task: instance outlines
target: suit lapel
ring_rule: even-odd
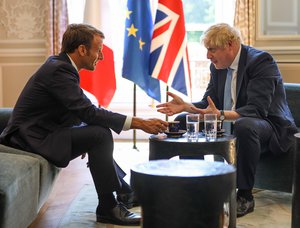
[[[247,49],[243,44],[242,46],[241,53],[238,65],[237,77],[237,81],[236,96],[238,98],[241,87],[245,73],[245,67],[247,59]]]

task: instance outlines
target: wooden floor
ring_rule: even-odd
[[[93,184],[89,169],[86,166],[87,161],[87,157],[82,160],[79,156],[69,164],[66,168],[62,169],[56,181],[52,191],[47,201],[40,211],[37,217],[33,223],[28,228],[57,228],[64,216],[72,202],[84,185],[89,184]],[[124,153],[124,150],[128,151],[133,150],[133,143],[120,140],[119,143],[115,143],[115,148],[114,155],[116,155],[115,159],[125,172],[129,174],[128,164],[130,164],[129,159],[135,162],[141,160],[141,156],[145,159],[143,155],[138,156],[135,152],[131,157],[128,153]],[[148,142],[143,140],[138,143],[137,147],[146,151],[148,150]],[[127,175],[123,180],[127,180]]]
[[[44,206],[41,209],[39,214],[33,223],[28,228],[57,228],[72,201],[76,196],[85,184],[91,184],[92,182],[91,176],[88,168],[86,168],[86,157],[83,161],[80,157],[71,162],[67,168],[62,169],[55,183],[53,190]]]

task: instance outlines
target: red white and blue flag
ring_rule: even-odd
[[[113,43],[112,39],[111,30],[112,25],[110,23],[112,20],[111,16],[113,11],[113,6],[110,0],[106,0],[96,1],[86,1],[85,5],[84,18],[84,23],[88,23],[101,30],[105,34],[106,38],[103,42],[108,45],[103,45],[103,52],[104,58],[102,61],[98,61],[96,67],[94,71],[89,71],[84,69],[80,71],[80,86],[87,91],[94,95],[97,99],[100,106],[107,108],[111,102],[115,93],[116,89],[115,67],[114,64],[114,54],[112,49]]]
[[[151,76],[160,80],[166,83],[174,89],[188,96],[191,96],[191,81],[187,45],[187,40],[183,10],[182,0],[159,0],[156,15],[155,22],[150,51],[150,72]]]

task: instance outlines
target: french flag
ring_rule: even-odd
[[[150,51],[150,72],[151,76],[164,82],[171,87],[187,96],[191,97],[191,80],[189,63],[187,45],[187,40],[183,10],[182,0],[159,0],[156,15],[155,22]]]
[[[116,89],[116,80],[115,75],[114,56],[113,51],[111,48],[112,44],[110,31],[111,25],[108,23],[112,20],[110,17],[112,12],[109,0],[104,0],[98,1],[86,1],[84,17],[84,22],[89,24],[95,27],[104,33],[105,37],[104,43],[108,45],[103,45],[103,52],[104,58],[102,61],[98,61],[96,67],[94,71],[89,71],[84,69],[80,71],[80,86],[92,94],[96,97],[100,106],[107,108],[109,105],[115,93]]]

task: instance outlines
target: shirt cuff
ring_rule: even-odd
[[[131,116],[127,116],[123,126],[123,129],[121,130],[125,131],[130,130],[131,125],[132,121],[132,117]]]

